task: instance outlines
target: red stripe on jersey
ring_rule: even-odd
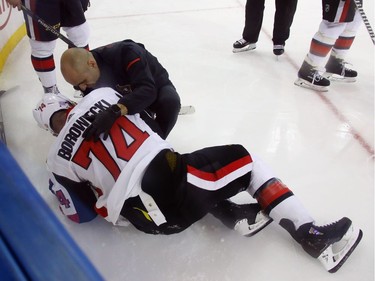
[[[229,164],[214,172],[207,172],[199,170],[189,165],[187,167],[187,172],[201,179],[209,181],[216,181],[226,176],[244,166],[253,162],[250,156],[251,155],[249,155],[242,158],[232,162]]]
[[[346,50],[350,49],[351,46],[353,42],[355,37],[339,37],[336,41],[334,47],[337,49],[341,49]]]
[[[35,70],[35,71],[42,72],[46,72],[51,71],[55,69],[55,65],[53,55],[50,56],[45,58],[39,58],[32,56],[31,57],[32,64]]]
[[[331,50],[332,46],[333,45],[324,44],[323,42],[313,39],[311,42],[310,49],[310,53],[314,55],[322,57],[326,57]]]
[[[102,206],[104,207],[98,208],[95,206],[95,210],[97,213],[98,214],[103,217],[104,217],[104,218],[108,216],[108,212],[106,207]]]
[[[276,200],[285,194],[291,192],[287,187],[286,185],[279,181],[274,181],[276,182],[273,182],[262,190],[261,190],[257,199],[263,210],[264,209],[265,209]]]
[[[141,60],[142,59],[138,58],[136,59],[135,59],[128,64],[126,70],[127,72],[129,70],[132,65]]]
[[[350,6],[351,2],[350,0],[346,0],[344,5],[343,10],[340,17],[339,22],[345,22],[346,19],[348,15],[348,13]]]

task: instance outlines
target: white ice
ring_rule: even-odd
[[[42,89],[30,62],[30,49],[27,38],[23,39],[10,56],[0,77],[1,90],[10,90],[0,99],[5,127],[8,147],[28,177],[51,208],[106,280],[114,281],[127,280],[182,281],[193,280],[216,281],[233,280],[272,281],[306,280],[369,281],[374,280],[374,48],[366,28],[362,25],[347,58],[360,73],[356,83],[333,83],[328,93],[319,93],[298,87],[293,84],[313,36],[321,20],[321,1],[300,1],[297,10],[285,54],[278,59],[272,54],[272,33],[274,1],[267,1],[262,31],[255,51],[238,54],[232,54],[232,43],[241,37],[244,20],[244,0],[161,0],[157,1],[137,0],[116,0],[108,1],[92,0],[87,16],[91,29],[90,47],[94,48],[111,42],[128,38],[144,43],[147,49],[153,53],[167,69],[185,105],[194,105],[197,113],[187,116],[181,116],[169,139],[177,151],[187,152],[207,146],[228,143],[240,143],[269,163],[280,177],[301,200],[319,224],[325,224],[347,215],[365,233],[362,241],[344,266],[335,274],[327,273],[317,261],[306,255],[284,230],[274,223],[252,238],[243,238],[226,228],[209,215],[181,234],[169,236],[154,236],[141,233],[133,228],[114,227],[99,218],[89,223],[78,225],[70,222],[60,214],[55,199],[48,189],[48,180],[45,170],[45,157],[54,137],[37,127],[30,111],[42,96]],[[58,86],[64,94],[73,98],[73,91],[58,71]],[[374,27],[374,1],[364,1],[365,13]],[[66,43],[58,41],[55,54],[58,70],[60,54],[66,49]],[[237,197],[244,202],[246,197]]]

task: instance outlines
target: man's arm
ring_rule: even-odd
[[[121,63],[124,74],[129,80],[132,92],[120,98],[119,103],[125,105],[128,111],[128,114],[133,114],[142,112],[146,108],[150,106],[157,98],[157,87],[152,72],[152,68],[156,68],[156,65],[149,65],[153,63],[147,60],[146,50],[135,44],[131,48],[127,47],[127,49],[121,53],[127,53],[122,58]]]

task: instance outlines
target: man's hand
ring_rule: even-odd
[[[18,10],[21,10],[22,1],[20,0],[5,0],[11,5],[12,5],[13,8],[16,8],[17,6]]]
[[[121,116],[122,111],[120,107],[118,105],[114,104],[114,105],[99,113],[92,117],[94,119],[93,120],[90,126],[84,131],[83,136],[86,140],[90,140],[93,137],[95,142],[99,140],[99,136],[103,133],[104,133],[103,138],[105,140],[107,139],[109,132],[117,118]]]

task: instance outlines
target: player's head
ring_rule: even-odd
[[[36,107],[33,111],[34,118],[37,122],[40,127],[51,132],[54,136],[58,135],[59,131],[57,131],[54,127],[52,123],[52,117],[56,114],[60,112],[64,112],[69,109],[73,108],[75,106],[75,102],[72,101],[60,94],[59,95],[50,93],[44,94],[43,98],[39,101]]]

